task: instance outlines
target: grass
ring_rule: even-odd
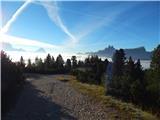
[[[93,99],[91,100],[102,102],[105,106],[106,107],[111,108],[115,108],[118,112],[118,117],[123,120],[158,120],[158,118],[150,113],[143,111],[139,108],[135,107],[134,105],[130,103],[126,103],[116,99],[111,96],[105,96],[105,90],[103,86],[94,85],[83,83],[80,82],[76,80],[76,77],[69,75],[62,75],[57,77],[57,80],[66,81],[73,87],[77,90],[81,92],[81,93],[89,96]],[[117,118],[117,113],[114,113],[110,115],[113,120]]]

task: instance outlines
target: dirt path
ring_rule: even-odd
[[[3,120],[110,120],[109,116],[110,112],[109,111],[115,112],[111,109],[105,109],[101,103],[96,103],[92,101],[86,96],[83,95],[71,87],[67,82],[63,82],[56,80],[56,75],[38,75],[37,77],[29,78],[28,77],[28,82],[25,86],[24,90],[23,90],[19,99],[14,109],[9,113],[6,116]]]

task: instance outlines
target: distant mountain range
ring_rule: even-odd
[[[45,48],[40,48],[38,49],[34,52],[45,53],[47,52],[43,49]]]
[[[2,47],[2,50],[7,51],[23,51],[24,53],[25,50],[21,48],[15,48],[9,43],[3,42],[1,43]]]
[[[136,60],[137,59],[146,60],[150,60],[152,55],[152,50],[151,52],[147,51],[146,51],[144,47],[138,47],[136,48],[124,49],[126,56],[128,59],[131,55],[132,59]],[[93,55],[97,55],[101,57],[107,57],[112,58],[113,55],[116,50],[117,49],[112,46],[109,46],[105,48],[105,49],[97,51],[98,52],[94,52],[80,53],[76,53],[79,54],[86,54]],[[2,47],[1,49],[5,51],[16,51],[27,52],[24,49],[20,48],[15,48],[9,43],[3,42],[1,43]],[[45,48],[39,48],[35,51],[32,52],[42,53],[46,53],[47,52],[43,49]]]
[[[131,55],[132,59],[137,60],[135,59],[149,60],[151,59],[152,53],[153,52],[146,51],[144,47],[138,47],[136,48],[124,49],[126,56],[128,59]],[[116,50],[113,46],[109,46],[103,50],[100,50],[96,52],[89,52],[85,53],[87,54],[94,55],[92,54],[97,55],[103,57],[108,57],[112,58],[113,55]]]
[[[27,51],[21,48],[14,48],[11,44],[6,42],[3,42],[1,43],[2,47],[1,49],[5,51],[16,51],[23,52],[27,52]],[[36,50],[32,52],[46,53],[44,52],[47,52],[43,49],[45,48],[39,48]]]

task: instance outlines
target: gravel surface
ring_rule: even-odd
[[[77,91],[73,88],[66,82],[64,82],[56,80],[57,75],[39,75],[37,76],[32,78],[28,78],[27,81],[28,81],[24,89],[21,93],[20,97],[17,102],[16,107],[4,117],[3,120],[111,120],[110,115],[117,112],[117,111],[112,108],[104,108],[102,104],[98,102],[98,103],[95,102],[88,97],[84,95]]]

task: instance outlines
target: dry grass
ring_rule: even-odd
[[[155,116],[150,113],[140,110],[142,109],[137,108],[132,104],[123,102],[114,98],[110,96],[105,96],[105,91],[104,87],[96,85],[92,85],[79,82],[76,79],[76,77],[69,75],[60,75],[62,76],[57,76],[57,80],[66,81],[73,87],[82,93],[89,96],[95,100],[103,103],[106,107],[110,107],[114,108],[120,112],[120,118],[124,120],[124,119],[127,120],[158,120]],[[115,115],[116,114],[113,114],[113,120]]]

